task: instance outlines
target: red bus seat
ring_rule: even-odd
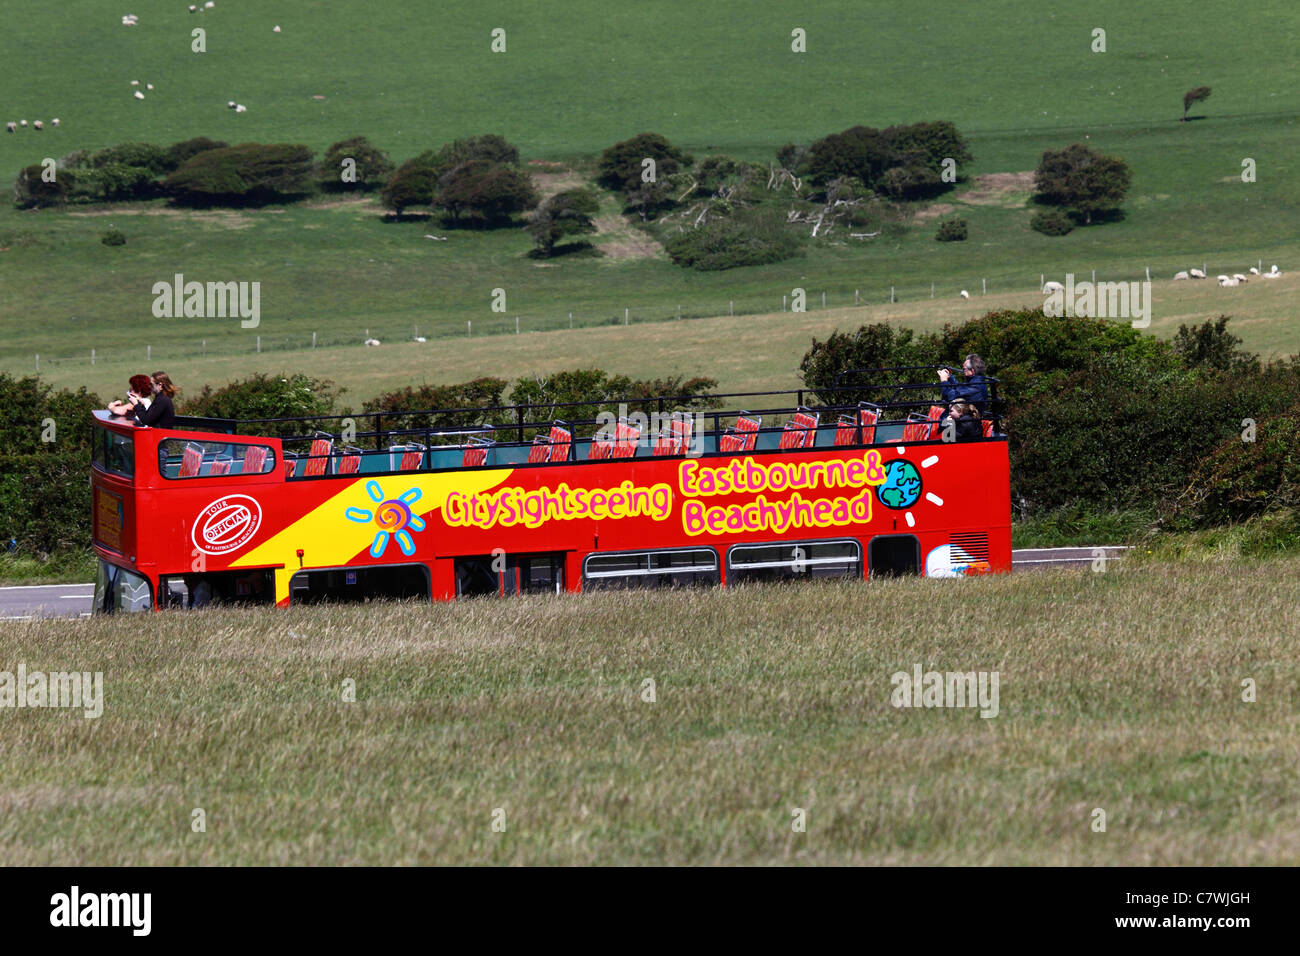
[[[203,447],[190,441],[186,446],[183,452],[181,464],[178,473],[179,478],[195,477],[199,474],[203,459]]]
[[[736,453],[741,451],[744,446],[744,437],[737,433],[729,426],[724,433],[719,439],[719,451],[725,453]]]
[[[875,444],[875,427],[879,419],[880,410],[878,406],[862,401],[859,405],[858,418],[862,429],[861,442],[865,444]]]
[[[564,461],[569,460],[572,444],[572,432],[566,424],[560,421],[555,421],[552,426],[549,437],[550,445],[550,452],[547,460],[551,462]]]
[[[626,419],[620,419],[616,425],[614,445],[610,456],[614,458],[633,458],[639,441],[641,429],[628,423]]]
[[[284,478],[290,478],[294,477],[295,470],[297,463],[297,455],[290,453],[285,453],[283,462]]]
[[[601,460],[610,458],[613,446],[611,439],[607,432],[593,435],[589,448],[588,455],[588,460]]]
[[[337,467],[336,474],[345,475],[357,474],[360,469],[362,452],[361,449],[350,446],[345,446],[344,450],[345,454],[340,460]]]
[[[526,463],[530,464],[543,463],[547,461],[551,449],[549,437],[540,435],[535,437],[527,458]]]
[[[419,470],[423,463],[424,455],[427,450],[426,446],[418,443],[409,443],[401,445],[394,445],[389,447],[390,461],[390,470],[397,471],[412,471]]]
[[[902,441],[906,443],[913,443],[927,440],[928,435],[932,426],[928,418],[923,418],[917,415],[910,415],[908,422],[904,426]]]
[[[856,419],[851,415],[843,414],[838,417],[834,442],[835,446],[853,445],[858,443],[858,429]]]
[[[327,474],[332,457],[333,447],[333,436],[318,432],[312,442],[307,461],[303,470],[303,476],[318,476]]]
[[[983,437],[990,438],[994,436],[994,422],[991,420],[982,420],[982,427]]]
[[[934,423],[929,429],[928,434],[928,440],[938,440],[941,436],[941,426],[938,424],[940,420],[947,411],[946,406],[940,405],[931,405],[928,411],[927,419]]]
[[[795,413],[790,422],[787,423],[779,441],[778,448],[789,449],[810,448],[815,444],[816,432],[819,421],[819,414],[804,410]]]
[[[462,458],[462,467],[476,467],[486,464],[489,450],[493,442],[489,440],[471,437],[468,444],[464,447]]]
[[[261,474],[264,468],[267,456],[267,449],[262,446],[248,446],[245,451],[240,470],[240,474]]]
[[[216,476],[229,474],[234,460],[229,456],[222,455],[214,459],[211,463],[209,469],[209,476]]]
[[[737,419],[735,431],[743,440],[742,450],[747,451],[754,450],[761,425],[761,416],[753,416],[746,411],[741,414]]]

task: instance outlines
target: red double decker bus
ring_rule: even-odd
[[[99,557],[96,611],[131,610],[239,602],[279,605],[378,598],[452,599],[456,596],[711,584],[804,577],[912,574],[951,576],[1011,570],[1009,469],[1006,439],[998,430],[996,379],[978,440],[955,442],[934,384],[898,384],[899,370],[871,370],[889,381],[815,392],[762,393],[795,404],[770,408],[719,410],[729,398],[752,404],[757,394],[709,396],[705,411],[673,396],[627,403],[635,412],[581,419],[595,406],[520,406],[242,422],[178,418],[176,429],[145,428],[96,412],[93,454],[93,545]]]

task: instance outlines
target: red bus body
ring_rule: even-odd
[[[1005,437],[958,443],[937,441],[834,446],[825,428],[815,447],[656,457],[644,446],[635,457],[399,470],[389,452],[371,451],[360,474],[338,474],[338,461],[320,477],[286,477],[280,439],[139,427],[98,412],[93,484],[93,545],[101,560],[101,585],[136,589],[132,607],[166,607],[171,593],[209,577],[228,593],[286,607],[299,594],[345,593],[369,569],[407,569],[417,594],[434,600],[482,592],[490,574],[499,593],[550,589],[575,592],[592,585],[738,580],[770,574],[907,572],[943,576],[1011,571],[1008,449]],[[221,468],[235,460],[235,473],[174,477],[176,448],[215,439],[228,444]],[[266,471],[237,473],[251,445],[265,450]],[[573,457],[586,457],[584,441],[577,438]],[[97,609],[111,609],[97,594]]]

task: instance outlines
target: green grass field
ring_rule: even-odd
[[[1171,1],[1134,7],[1112,1],[1053,15],[1030,3],[975,2],[919,22],[904,4],[819,3],[792,12],[775,4],[715,23],[682,2],[611,14],[590,1],[542,11],[490,3],[450,17],[401,3],[359,15],[348,7],[301,10],[229,0],[199,16],[171,4],[140,4],[140,27],[120,27],[117,14],[85,1],[67,4],[60,17],[23,17],[0,38],[0,58],[22,65],[25,82],[7,97],[8,118],[46,119],[47,130],[0,136],[0,181],[45,156],[137,138],[166,144],[190,136],[306,142],[318,151],[337,139],[362,133],[399,160],[457,136],[495,131],[520,144],[526,159],[568,164],[532,167],[546,186],[585,175],[600,148],[647,128],[692,149],[765,161],[786,140],[805,142],[851,125],[951,118],[972,142],[972,179],[940,202],[969,218],[972,236],[966,243],[935,243],[933,218],[920,219],[900,238],[811,244],[802,259],[712,275],[681,271],[618,220],[610,199],[596,241],[606,256],[538,264],[523,232],[450,232],[434,221],[384,222],[372,203],[328,200],[249,211],[182,212],[158,203],[27,212],[0,207],[0,370],[22,374],[37,367],[60,385],[86,382],[111,395],[148,359],[184,383],[217,383],[251,369],[303,368],[350,385],[358,397],[415,379],[458,380],[498,371],[492,361],[510,344],[449,344],[472,321],[477,334],[560,328],[600,325],[688,315],[773,312],[796,285],[840,308],[858,291],[871,308],[845,314],[846,324],[882,316],[893,285],[907,321],[926,326],[980,311],[955,299],[962,287],[1033,304],[1040,274],[1133,279],[1208,263],[1211,274],[1278,262],[1287,272],[1300,263],[1300,183],[1294,155],[1296,86],[1287,38],[1298,17],[1291,5],[1273,0],[1233,13],[1233,30],[1211,30]],[[1031,170],[1042,150],[1083,140],[1126,157],[1136,170],[1124,221],[1049,239],[1030,230],[1025,180],[978,178]],[[1248,345],[1270,354],[1294,352],[1300,344],[1295,296],[1259,284],[1231,289],[1158,290],[1153,331],[1167,334],[1181,322],[1234,314]],[[153,319],[151,286],[175,275],[262,282],[262,326],[243,331],[233,319]],[[625,335],[611,357],[606,335],[533,338],[517,366],[524,372],[577,363],[627,371],[640,362],[640,341]],[[724,368],[735,341],[697,325],[660,333],[705,359],[700,371],[741,387],[751,381]],[[1183,90],[1205,82],[1215,89],[1196,123],[1178,124]],[[428,335],[432,356],[360,349],[366,330],[391,345]],[[127,246],[107,248],[98,239],[110,225],[126,232]],[[774,362],[789,387],[801,349]],[[190,53],[189,30],[207,29],[207,54]],[[790,30],[808,30],[808,53],[790,53]],[[507,29],[507,53],[490,53],[490,30]],[[1107,29],[1107,53],[1090,53],[1091,30]],[[1257,162],[1258,182],[1239,181],[1244,156]],[[131,98],[131,78],[156,85],[141,102]],[[489,311],[494,288],[507,290],[507,313]],[[744,352],[769,350],[757,332],[744,334]],[[225,109],[228,98],[248,104],[245,115]],[[329,348],[307,353],[313,331]]]
[[[1102,572],[1055,572],[950,581],[904,580],[705,591],[263,611],[226,611],[21,623],[0,632],[3,668],[103,671],[103,716],[30,709],[7,712],[0,761],[0,850],[9,865],[455,863],[1288,865],[1300,858],[1296,773],[1300,559],[1261,562],[1213,556],[1171,565],[1152,556]],[[892,673],[925,670],[999,672],[998,716],[984,719],[970,709],[895,709],[890,703]],[[791,831],[796,807],[807,811],[807,832]],[[195,807],[206,813],[206,833],[190,829]],[[1242,681],[1257,684],[1257,702],[1242,702]],[[1091,829],[1097,808],[1106,811],[1106,832]],[[341,699],[346,679],[355,680],[356,702]],[[641,699],[646,679],[655,680],[655,702]],[[497,809],[504,812],[505,832],[491,829]]]

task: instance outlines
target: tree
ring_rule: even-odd
[[[577,189],[559,193],[549,198],[539,206],[525,227],[536,243],[538,253],[545,258],[553,255],[555,245],[563,236],[595,233],[596,227],[592,217],[598,212],[598,200],[589,190]]]
[[[399,168],[393,175],[381,191],[381,201],[385,208],[392,210],[399,220],[405,209],[430,205],[437,188],[437,173],[432,169],[410,161]]]
[[[459,223],[464,214],[480,217],[489,224],[498,224],[508,220],[515,213],[536,207],[540,200],[530,178],[524,171],[483,159],[477,159],[460,164],[442,175],[438,181],[438,187],[433,199],[433,205],[448,211],[453,223]]]
[[[1183,96],[1184,112],[1182,119],[1185,122],[1187,118],[1188,111],[1193,104],[1208,99],[1211,93],[1211,87],[1201,86],[1187,91]]]
[[[1042,203],[1062,206],[1083,219],[1085,224],[1091,224],[1094,214],[1111,211],[1119,208],[1131,184],[1132,170],[1121,158],[1105,156],[1082,144],[1076,143],[1063,150],[1044,152],[1035,173],[1036,199]]]
[[[162,175],[175,168],[169,164],[167,151],[154,144],[138,142],[127,142],[108,147],[94,153],[90,158],[89,162],[92,167],[99,168],[110,165],[122,165],[143,168],[153,175]]]
[[[206,151],[214,149],[226,148],[229,144],[223,141],[219,141],[204,137],[198,137],[175,143],[167,149],[165,155],[166,170],[170,171],[177,168],[193,156]]]
[[[363,190],[372,190],[389,180],[394,171],[394,166],[387,154],[373,146],[364,135],[333,143],[326,151],[318,169],[318,180],[324,189],[338,191],[350,189]],[[350,169],[351,175],[346,180],[343,175]],[[349,167],[343,166],[346,160],[352,161]]]
[[[313,163],[311,150],[306,145],[245,143],[236,146],[204,151],[193,156],[166,177],[163,187],[179,203],[210,204],[278,201],[308,192]]]
[[[654,175],[656,180],[669,177],[693,162],[691,157],[673,145],[660,134],[646,132],[616,144],[603,151],[600,158],[597,182],[611,189],[629,192],[639,187],[643,182],[643,173],[646,169],[645,160],[654,160]]]
[[[811,144],[807,170],[815,182],[824,185],[840,177],[855,177],[869,188],[873,188],[885,170],[891,166],[892,152],[887,138],[879,129],[857,126],[836,134],[832,134]]]

